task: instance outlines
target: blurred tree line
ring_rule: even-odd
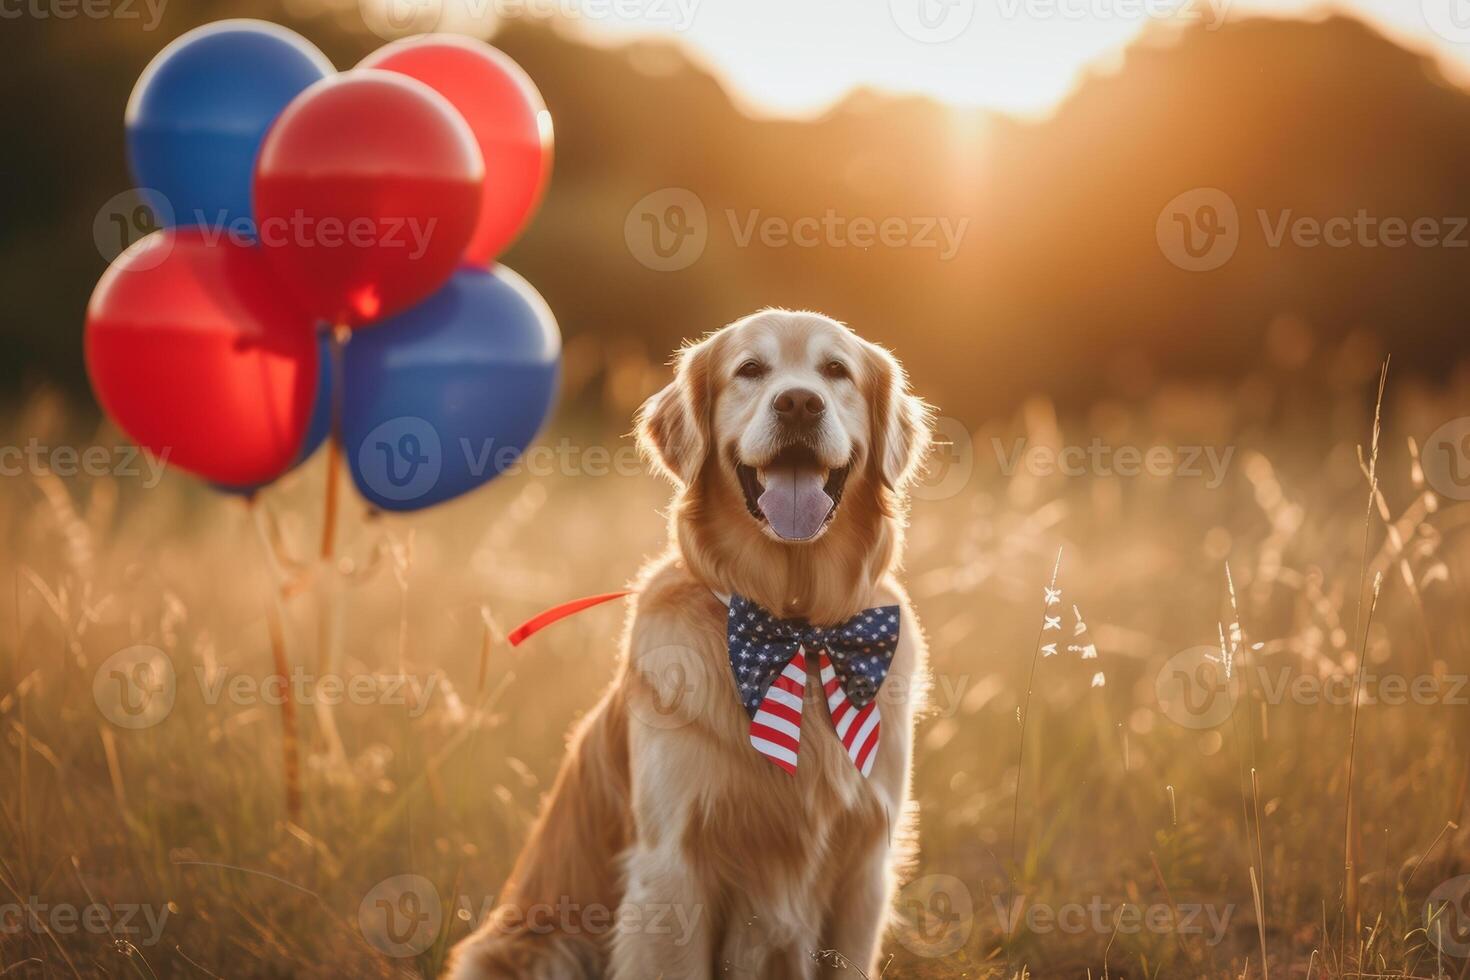
[[[542,212],[504,259],[545,294],[568,338],[573,397],[619,388],[633,399],[654,384],[657,366],[677,343],[763,305],[809,307],[834,315],[900,352],[926,394],[956,416],[1003,411],[1034,390],[1077,405],[1107,392],[1139,394],[1163,380],[1237,376],[1267,363],[1288,369],[1356,334],[1378,337],[1400,369],[1441,376],[1464,358],[1470,203],[1470,99],[1429,60],[1345,16],[1313,20],[1243,19],[1220,29],[1154,27],[1107,70],[1094,70],[1053,116],[1033,123],[916,99],[859,91],[815,121],[755,119],[738,112],[716,80],[667,42],[588,47],[550,23],[511,22],[493,39],[536,79],[556,123],[556,168]],[[0,287],[5,313],[4,389],[12,398],[42,382],[87,398],[81,355],[82,312],[106,261],[93,238],[99,207],[130,185],[123,149],[123,111],[135,78],[166,41],[199,24],[229,16],[261,16],[298,29],[345,69],[382,41],[363,27],[357,12],[260,1],[166,3],[156,31],[138,19],[17,16],[0,22],[0,75],[5,83]],[[696,261],[674,272],[649,269],[628,239],[631,208],[667,187],[691,190],[704,210],[705,249]],[[1196,187],[1223,190],[1237,211],[1238,246],[1218,268],[1189,272],[1160,244],[1166,204]],[[1359,217],[1346,245],[1297,239],[1298,221]],[[1383,221],[1434,220],[1438,244],[1385,244]],[[898,221],[910,243],[854,245],[855,220]],[[763,234],[763,227],[804,218],[827,225],[814,247]]]

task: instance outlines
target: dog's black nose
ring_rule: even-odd
[[[777,416],[782,422],[799,425],[810,425],[819,420],[825,411],[825,403],[821,396],[815,392],[805,388],[792,388],[784,391],[777,395],[772,406]]]

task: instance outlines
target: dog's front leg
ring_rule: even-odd
[[[881,975],[877,965],[882,937],[888,923],[892,894],[888,845],[884,840],[869,844],[852,864],[836,888],[823,940],[822,961],[824,978],[856,978],[858,969],[871,978]]]
[[[625,855],[626,888],[620,908],[612,947],[610,980],[653,980],[657,978],[707,980],[711,975],[711,934],[710,911],[697,881],[682,854],[677,838],[664,838],[657,842],[640,841]]]
[[[803,921],[812,910],[789,906],[782,908],[767,902],[753,901],[747,895],[736,898],[725,914],[724,934],[715,968],[722,978],[730,980],[812,980],[816,975],[816,957],[819,923]]]
[[[610,980],[710,980],[713,955],[713,909],[684,833],[695,813],[698,789],[704,769],[702,740],[689,737],[696,707],[686,692],[662,689],[685,676],[658,658],[679,656],[679,647],[656,647],[641,658],[642,671],[630,693],[629,736],[634,841],[622,857],[625,885],[612,947]]]

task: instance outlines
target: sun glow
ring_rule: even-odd
[[[1312,17],[1340,13],[1364,19],[1400,43],[1438,55],[1452,77],[1470,76],[1470,25],[1461,32],[1451,6],[1465,0],[1347,0],[1329,7],[1315,0],[873,0],[864,4],[844,0],[357,0],[292,0],[296,3],[325,3],[362,17],[375,32],[390,24],[405,30],[454,30],[490,38],[505,18],[545,17],[584,42],[613,46],[648,37],[672,40],[721,79],[742,109],[755,115],[816,116],[859,87],[932,97],[957,106],[988,108],[1022,116],[1047,115],[1091,71],[1105,69],[1145,30],[1165,31],[1196,25],[1213,30],[1227,18],[1254,15]]]

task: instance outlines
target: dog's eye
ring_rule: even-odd
[[[833,379],[844,379],[849,377],[850,373],[845,363],[835,359],[826,363],[823,367],[823,374],[827,377]]]
[[[765,374],[765,366],[757,360],[751,359],[741,364],[736,373],[737,377],[748,378],[758,378]]]

